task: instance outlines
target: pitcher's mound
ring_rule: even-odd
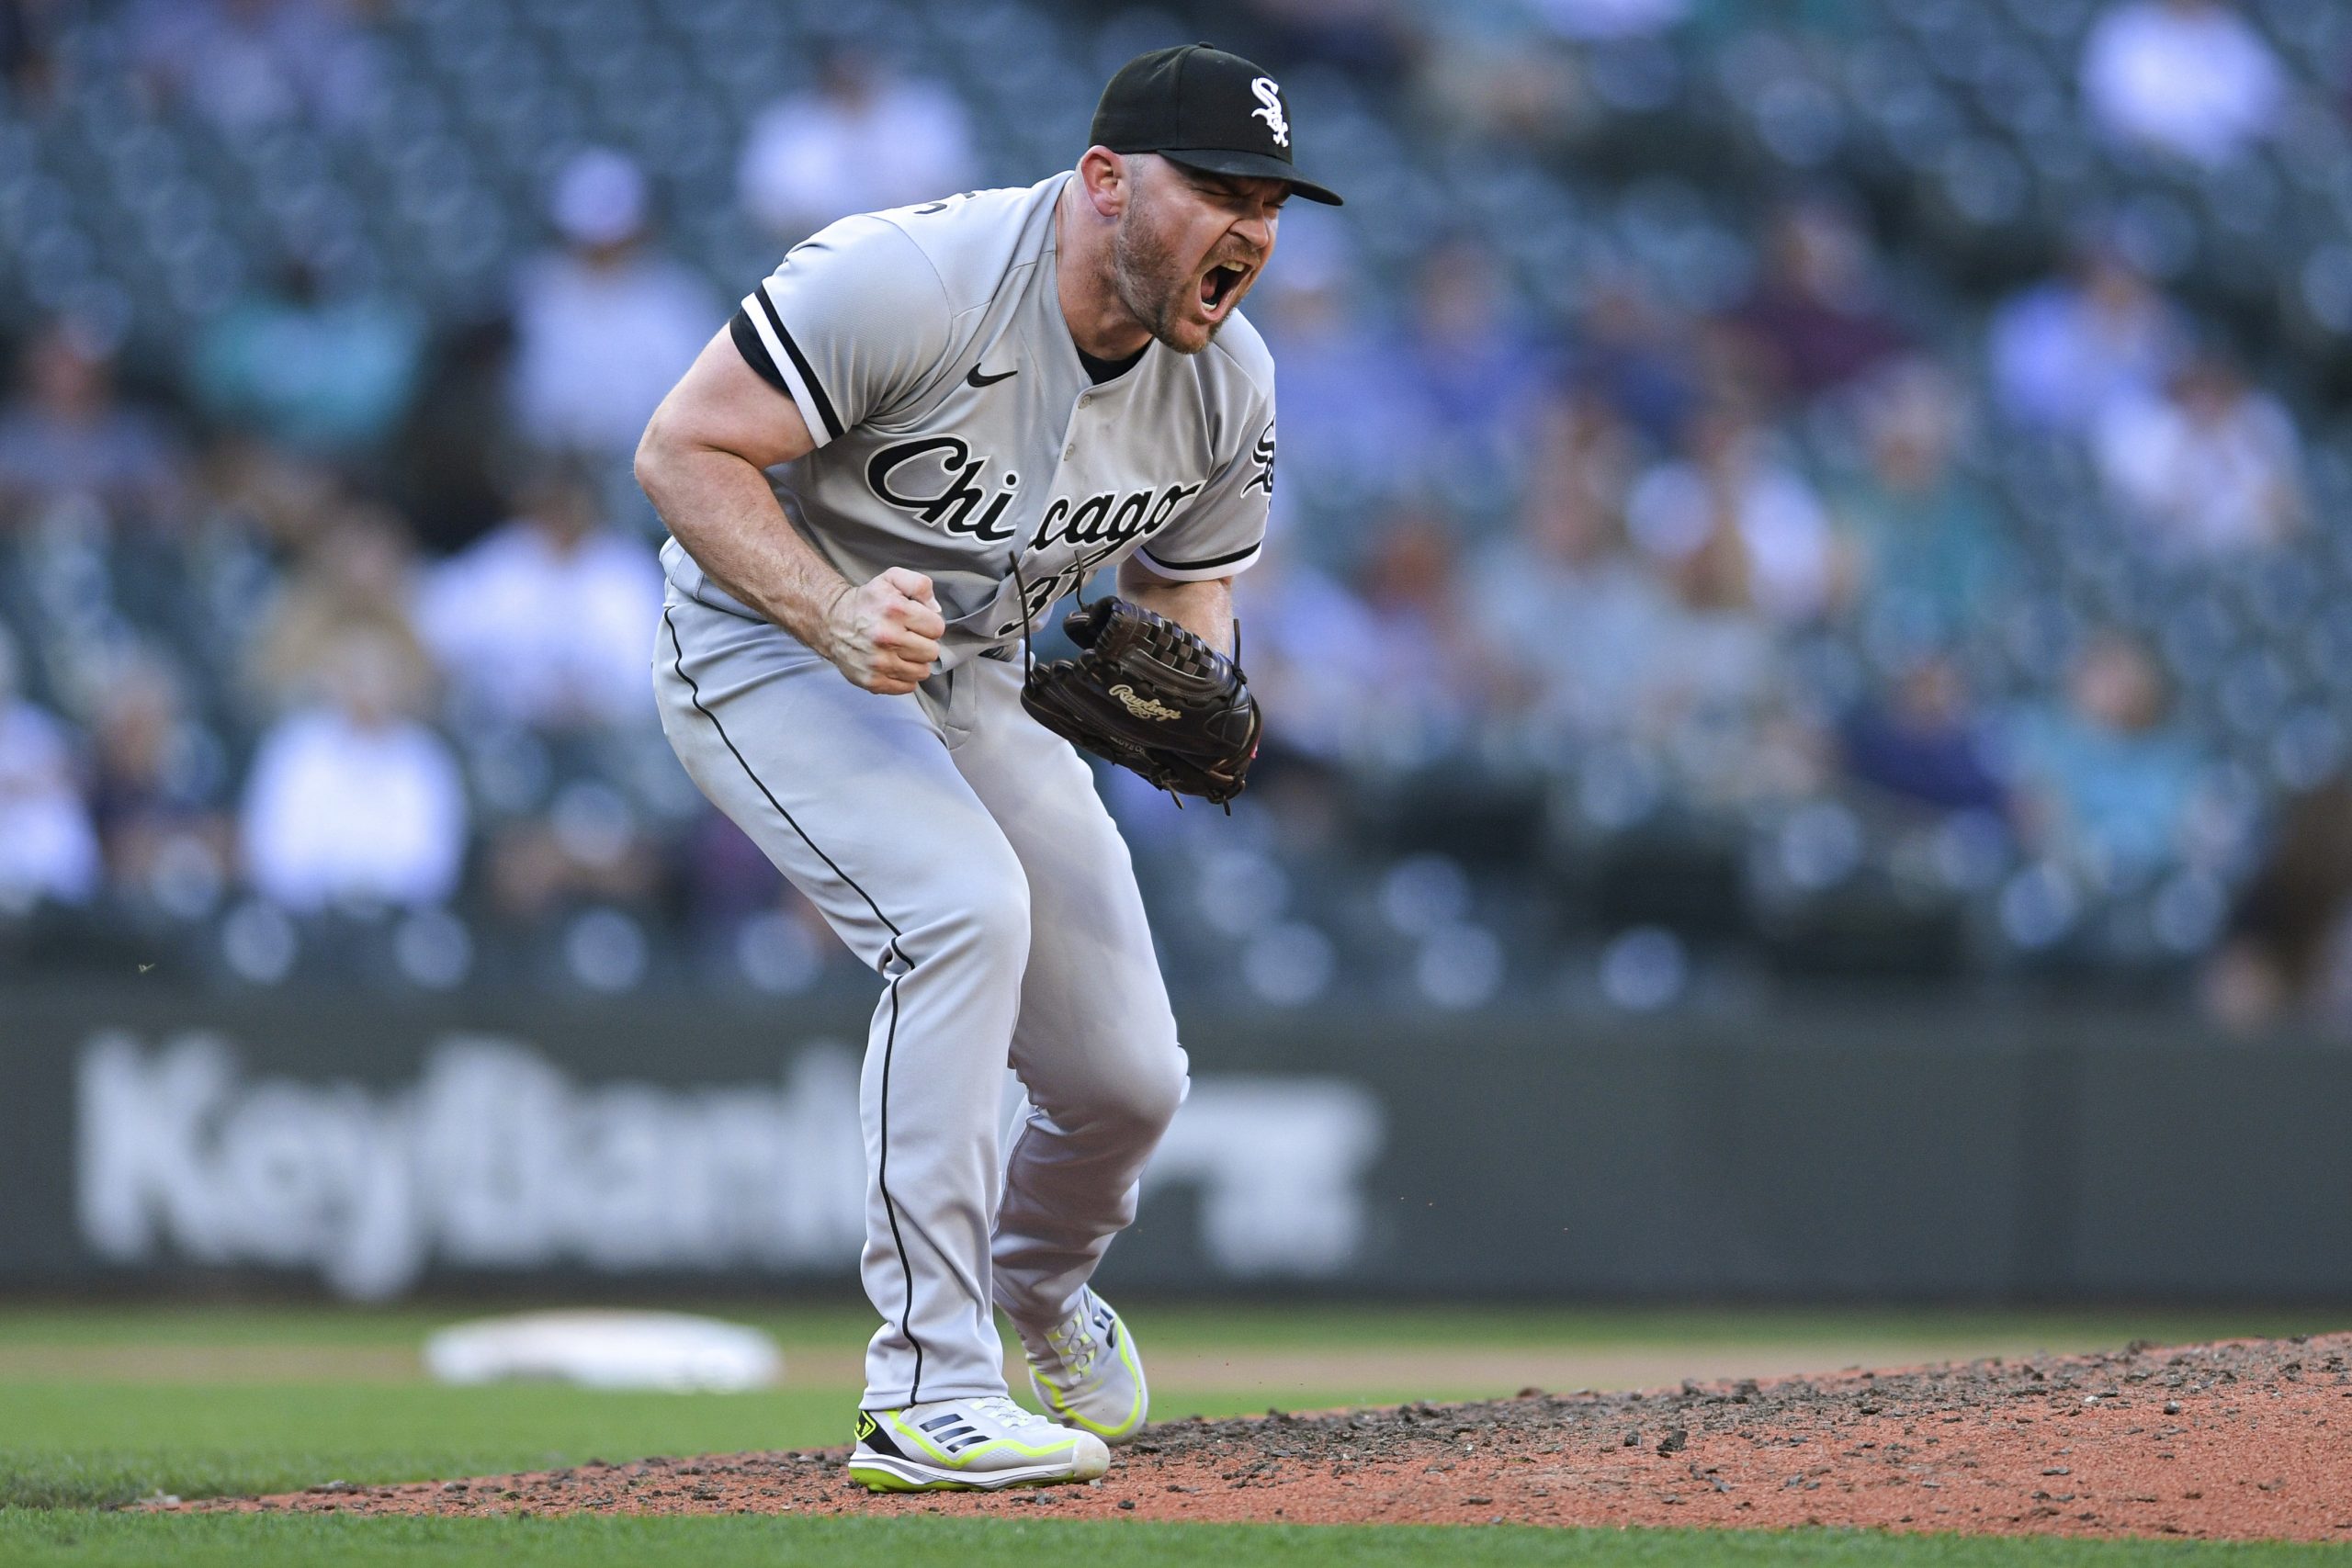
[[[1635,1394],[1527,1393],[1505,1401],[1158,1425],[1114,1456],[1111,1474],[1095,1483],[999,1495],[871,1495],[846,1482],[838,1450],[649,1460],[508,1476],[369,1488],[334,1483],[284,1496],[191,1505],[209,1508],[439,1514],[605,1512],[931,1513],[1236,1521],[1773,1527],[1815,1525],[1911,1530],[2352,1540],[2352,1334],[2166,1349],[2137,1345],[2120,1352],[1702,1385]]]

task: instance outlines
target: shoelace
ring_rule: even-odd
[[[1046,1424],[1044,1418],[1026,1410],[1004,1396],[988,1396],[969,1402],[973,1410],[1009,1429]]]
[[[1089,1319],[1090,1303],[1082,1297],[1080,1305],[1062,1325],[1047,1333],[1048,1343],[1071,1367],[1078,1375],[1083,1376],[1088,1372],[1100,1348],[1100,1343],[1093,1336]]]

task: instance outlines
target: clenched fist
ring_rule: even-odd
[[[945,624],[928,576],[907,569],[890,567],[865,583],[843,588],[825,613],[818,649],[853,684],[881,694],[910,694],[928,674],[940,651],[939,644]]]

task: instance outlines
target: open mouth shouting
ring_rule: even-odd
[[[1199,282],[1197,298],[1204,316],[1213,322],[1220,321],[1247,289],[1255,270],[1247,263],[1228,261],[1211,265],[1203,275]]]

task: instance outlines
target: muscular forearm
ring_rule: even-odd
[[[726,592],[811,647],[820,646],[826,613],[852,585],[816,552],[790,524],[763,475],[745,458],[716,449],[662,444],[650,440],[638,457],[639,479],[670,532],[704,571]]]
[[[1131,564],[1122,568],[1119,576],[1120,593],[1130,601],[1180,624],[1222,652],[1231,654],[1234,649],[1234,621],[1230,578],[1192,581],[1164,580]]]
[[[911,693],[935,664],[944,624],[929,577],[892,566],[860,585],[847,582],[793,527],[768,485],[764,470],[806,456],[816,446],[793,402],[758,377],[722,329],[657,409],[639,446],[636,468],[639,481],[679,544],[721,588],[833,663],[853,684],[883,695]]]

